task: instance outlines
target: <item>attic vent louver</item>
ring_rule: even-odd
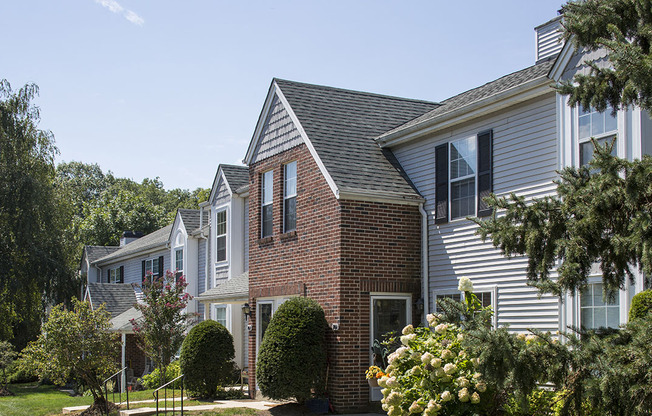
[[[559,16],[535,28],[536,38],[536,62],[537,64],[548,59],[558,54],[561,50],[563,46],[561,35],[561,24],[562,16]]]

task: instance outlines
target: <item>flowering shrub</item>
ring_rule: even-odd
[[[376,366],[372,366],[366,371],[365,376],[366,374],[366,379],[379,379],[387,374],[385,373],[384,373],[380,367]]]
[[[389,416],[397,416],[411,414],[422,414],[426,416],[432,416],[440,414],[457,415],[480,413],[488,399],[487,384],[483,381],[482,376],[476,369],[479,364],[479,360],[470,356],[461,344],[465,336],[458,325],[440,322],[436,315],[428,315],[429,328],[406,326],[401,337],[402,346],[388,357],[389,365],[386,370],[388,374],[379,380],[383,395],[382,406]]]

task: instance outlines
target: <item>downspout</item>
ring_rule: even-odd
[[[201,230],[200,234],[200,238],[206,240],[205,257],[205,291],[209,290],[209,280],[210,282],[209,273],[210,268],[209,265],[209,252],[208,237]],[[205,208],[209,206],[209,202],[206,201],[199,204],[200,208],[200,231],[203,227],[203,216]],[[204,304],[204,319],[206,320],[210,319],[210,304]],[[210,230],[209,233],[210,236]]]
[[[122,354],[121,365],[122,369],[121,380],[121,393],[125,393],[126,387],[126,368],[125,370],[126,362],[126,333],[122,332],[121,336],[122,340]]]
[[[421,237],[421,254],[422,264],[421,268],[423,303],[423,311],[422,322],[426,324],[426,316],[429,312],[429,278],[428,267],[429,263],[428,254],[428,217],[427,213],[424,209],[424,203],[419,203],[419,211],[421,215],[422,222]]]

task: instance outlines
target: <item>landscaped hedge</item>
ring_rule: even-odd
[[[210,398],[216,395],[218,385],[229,378],[233,370],[232,362],[234,355],[233,337],[224,326],[215,321],[207,320],[198,324],[190,330],[182,345],[180,358],[181,370],[185,377],[185,384],[192,395],[202,398]]]
[[[273,399],[286,399],[295,398],[301,403],[311,397],[312,391],[319,395],[325,391],[325,380],[327,365],[327,352],[325,339],[327,324],[323,309],[316,301],[303,297],[297,297],[284,302],[273,316],[261,343],[256,370],[256,379],[261,391],[264,395]]]
[[[646,317],[652,310],[652,290],[648,289],[635,295],[632,299],[631,305],[629,313],[629,320]]]

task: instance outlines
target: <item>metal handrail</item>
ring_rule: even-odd
[[[164,391],[164,399],[165,403],[164,414],[167,414],[167,386],[181,379],[180,398],[180,414],[183,416],[184,412],[183,405],[184,384],[183,381],[185,375],[183,374],[168,382],[156,389],[153,393],[156,403],[156,415],[159,415],[159,392],[162,388]],[[175,415],[175,403],[174,390],[172,393],[172,408],[173,416]]]
[[[123,367],[123,368],[104,380],[103,383],[104,387],[105,405],[105,410],[108,416],[108,398],[107,383],[111,380],[125,371],[128,367]],[[127,409],[129,409],[129,389],[125,387],[126,397]],[[119,401],[122,402],[122,378],[120,384]],[[112,391],[112,399],[115,404],[115,391]]]

